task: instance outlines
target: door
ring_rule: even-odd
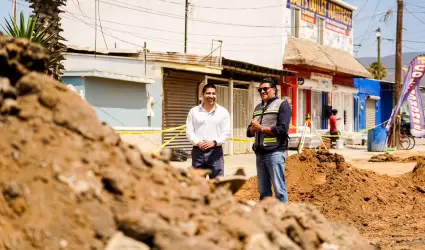
[[[241,89],[235,88],[233,91],[233,106],[234,110],[233,121],[233,134],[234,138],[249,139],[246,137],[247,127],[251,120],[253,109],[249,107],[249,90],[245,89]],[[246,142],[236,142],[233,146],[234,154],[243,154],[248,153],[252,151],[252,143]]]
[[[322,92],[312,91],[311,94],[311,115],[312,123],[314,126],[314,128],[318,130],[321,129],[322,105]]]
[[[164,129],[176,127],[186,124],[187,115],[192,107],[198,105],[198,87],[200,82],[204,79],[204,75],[193,73],[168,70],[164,75],[163,89],[164,93],[163,100],[163,127]],[[186,133],[183,132],[165,147],[170,148],[179,148],[189,152],[193,146],[190,141],[186,137]],[[164,132],[162,136],[164,144],[178,134],[181,131],[171,131],[169,132]]]
[[[234,88],[233,91],[233,138],[247,139],[246,134],[246,130],[252,116],[253,108],[249,106],[249,90],[245,89]],[[229,111],[229,93],[230,95],[229,87],[225,86],[217,86],[217,103],[225,108]],[[251,152],[252,143],[246,142],[233,142],[233,148],[234,154],[242,154]],[[229,154],[229,142],[227,142],[223,147],[224,154]]]
[[[353,95],[351,94],[344,94],[344,111],[343,116],[342,118],[344,119],[344,112],[345,113],[344,127],[344,131],[349,132],[353,132],[354,126],[354,112],[353,108],[354,104],[353,99]]]
[[[217,103],[225,108],[229,111],[229,88],[226,86],[217,86],[216,84]],[[229,153],[229,142],[226,142],[223,146],[223,151],[225,155],[228,155]]]
[[[302,89],[298,89],[298,93],[297,112],[297,125],[298,129],[301,129],[303,127],[304,127],[307,108],[306,90]]]
[[[372,128],[376,126],[376,101],[374,100],[367,99],[366,102],[366,129],[368,129]]]

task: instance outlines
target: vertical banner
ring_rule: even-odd
[[[421,136],[425,135],[424,120],[422,102],[420,99],[419,86],[420,81],[423,76],[425,72],[425,55],[421,55],[416,57],[412,60],[408,70],[405,74],[402,92],[401,91],[400,97],[396,106],[391,116],[390,121],[386,126],[387,132],[391,129],[391,127],[394,123],[395,118],[404,102],[407,100],[409,105],[409,109],[411,120],[411,130],[413,136]],[[412,98],[409,97],[413,92]],[[404,68],[402,72],[406,72]]]
[[[414,89],[413,89],[408,98],[408,106],[410,121],[410,133],[412,136],[419,137],[424,137],[425,135],[425,119],[423,106],[422,99],[419,88],[420,83],[419,85],[418,83]],[[403,79],[405,79],[407,74],[407,68],[403,67]]]

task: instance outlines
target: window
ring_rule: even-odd
[[[323,45],[324,37],[324,19],[319,17],[317,17],[317,43]]]
[[[299,37],[299,30],[300,14],[300,10],[292,7],[291,10],[291,35],[297,37]]]

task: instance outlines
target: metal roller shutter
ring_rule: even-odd
[[[198,104],[198,89],[199,83],[206,77],[203,75],[194,73],[174,71],[171,70],[164,74],[164,82],[163,87],[164,91],[163,120],[163,127],[164,129],[176,127],[183,125],[186,123],[187,116],[191,108]],[[184,132],[165,147],[170,148],[179,148],[188,151],[192,150],[192,145]],[[164,143],[172,138],[181,131],[171,131],[169,132],[164,132],[162,136]]]
[[[366,99],[366,127],[367,129],[372,128],[375,126],[376,126],[376,102],[377,101],[368,99],[367,101]]]

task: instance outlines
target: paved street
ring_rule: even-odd
[[[373,170],[379,173],[393,175],[398,175],[409,171],[414,167],[413,163],[373,163],[369,163],[368,160],[374,155],[382,154],[382,152],[368,152],[366,146],[347,146],[341,150],[332,149],[331,152],[340,154],[344,156],[347,162],[352,163],[355,167]],[[242,154],[244,155],[225,156],[225,175],[232,175],[238,168],[243,167],[245,170],[248,176],[256,176],[255,159],[255,154]],[[390,153],[403,158],[415,155],[425,155],[425,139],[419,139],[415,148],[407,151],[405,150],[390,152]],[[177,167],[187,167],[191,166],[190,159],[186,162],[172,162]],[[294,150],[289,151],[289,156],[298,153]]]

